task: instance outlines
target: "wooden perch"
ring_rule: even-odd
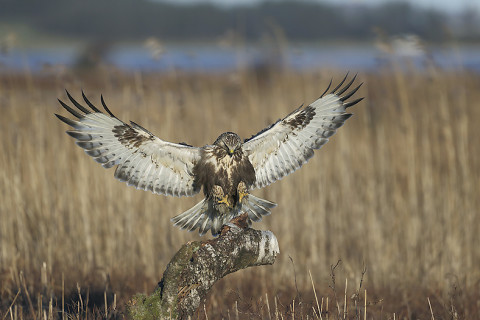
[[[127,308],[129,318],[134,320],[153,319],[186,319],[194,314],[215,282],[228,274],[248,267],[273,264],[279,251],[277,239],[271,231],[260,231],[249,228],[243,229],[237,226],[239,221],[233,221],[237,225],[224,226],[220,236],[211,240],[190,242],[184,245],[175,255],[167,266],[162,279],[151,296],[136,295],[129,302]]]

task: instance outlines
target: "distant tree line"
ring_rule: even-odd
[[[375,35],[373,30],[380,30],[384,33],[390,35],[409,33],[415,34],[428,41],[437,42],[448,40],[453,37],[465,40],[480,40],[479,15],[467,11],[464,17],[452,17],[446,13],[436,10],[419,8],[403,2],[389,2],[375,6],[367,6],[358,4],[338,5],[305,1],[266,1],[248,6],[219,7],[208,3],[185,5],[180,5],[158,1],[136,0],[84,0],[80,1],[68,0],[0,0],[0,19],[4,22],[12,22],[29,24],[38,30],[51,34],[93,40],[97,39],[122,40],[141,40],[153,36],[165,40],[200,40],[217,39],[230,31],[249,41],[258,40],[274,26],[283,32],[287,39],[294,41],[343,40],[355,40],[359,41],[371,39]]]

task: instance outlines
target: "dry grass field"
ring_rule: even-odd
[[[278,203],[272,214],[253,227],[272,230],[278,238],[281,252],[273,266],[252,268],[228,276],[215,285],[198,317],[212,319],[365,319],[411,319],[475,319],[480,312],[480,75],[462,71],[448,72],[436,70],[398,72],[393,69],[358,74],[364,84],[358,94],[366,99],[351,109],[355,114],[302,169],[255,194]],[[55,99],[66,99],[64,88],[80,99],[82,88],[92,101],[99,104],[101,92],[112,111],[121,119],[135,121],[165,140],[200,146],[212,142],[223,131],[235,131],[245,139],[302,104],[311,102],[321,94],[332,77],[338,82],[345,75],[341,70],[323,70],[300,73],[289,71],[261,74],[245,71],[208,75],[173,72],[161,75],[127,74],[112,69],[97,73],[77,75],[70,71],[60,75],[4,74],[0,76],[0,319],[52,319],[122,318],[126,301],[137,292],[151,293],[173,254],[186,242],[199,238],[197,234],[178,230],[169,219],[189,208],[202,197],[170,198],[136,190],[113,179],[113,169],[105,170],[88,156],[64,133],[68,128],[54,117],[54,113],[66,114]]]

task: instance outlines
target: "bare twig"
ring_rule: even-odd
[[[309,273],[312,284],[313,289],[316,302],[318,310],[319,317],[318,315],[317,318],[322,319],[320,306],[319,305],[318,299],[315,289],[313,278],[311,273],[309,269]],[[314,306],[313,309],[315,312]]]
[[[9,311],[6,312],[2,319],[3,320],[5,320],[6,317],[9,312],[10,312],[12,318],[13,315],[11,313],[11,309],[15,302],[21,291],[21,289],[19,289],[11,304],[10,303]]]
[[[344,308],[343,319],[346,319],[347,311],[347,289],[348,281],[346,277],[345,282],[345,286],[344,303]]]
[[[65,311],[64,307],[65,299],[65,285],[64,278],[64,274],[62,271],[62,320],[65,320]]]
[[[297,282],[295,266],[293,259],[292,259],[290,255],[289,258],[292,264],[294,273],[294,279],[296,291],[299,303],[299,305],[301,308],[302,314],[303,312],[303,308],[302,301],[300,293],[298,289]]]
[[[36,320],[37,317],[36,316],[32,302],[27,288],[26,286],[25,279],[23,275],[23,271],[22,273],[21,271],[20,276],[21,283],[24,289],[27,299],[31,313],[34,319],[35,320]]]
[[[360,299],[360,290],[361,290],[365,274],[366,274],[367,270],[366,266],[367,265],[363,264],[363,268],[362,270],[361,277],[360,281],[359,286],[356,292],[353,296],[353,298],[355,306],[355,316],[358,318],[360,318],[360,310],[358,310],[358,303]]]
[[[271,320],[271,312],[269,304],[268,295],[269,294],[265,293],[266,305],[267,305],[268,315],[270,320]]]
[[[367,318],[367,291],[365,288],[364,303],[364,320],[368,319]]]
[[[104,290],[104,301],[105,313],[105,317],[108,318],[108,310],[107,295],[106,290]]]
[[[337,296],[336,287],[335,274],[335,270],[339,265],[341,262],[340,258],[335,265],[331,265],[331,274],[332,284],[330,287],[333,291],[335,300],[337,307],[337,312],[338,317],[341,317],[341,312]]]
[[[432,320],[436,320],[435,319],[432,308],[429,297],[427,297],[427,299],[429,306],[431,314]]]

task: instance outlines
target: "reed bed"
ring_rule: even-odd
[[[236,319],[327,318],[364,318],[365,308],[369,318],[381,319],[431,317],[458,319],[475,317],[480,310],[480,221],[480,75],[462,71],[425,70],[420,72],[384,69],[358,75],[364,85],[358,94],[366,99],[351,109],[355,114],[303,169],[254,194],[279,203],[272,214],[253,227],[272,230],[278,237],[281,253],[273,266],[246,270],[227,277],[216,285],[198,317]],[[123,73],[114,69],[76,75],[72,70],[61,74],[2,74],[0,78],[0,270],[0,318],[62,318],[66,310],[70,318],[101,317],[122,317],[122,306],[134,292],[151,292],[174,253],[186,242],[200,237],[173,227],[169,219],[194,205],[202,196],[181,199],[155,195],[128,187],[113,178],[113,169],[105,170],[84,153],[64,132],[68,127],[54,117],[54,113],[66,114],[55,100],[65,98],[64,87],[79,99],[82,88],[91,100],[98,103],[102,93],[110,109],[121,119],[135,121],[165,140],[200,146],[212,142],[223,131],[234,131],[245,139],[301,105],[315,100],[333,78],[338,82],[345,74],[337,70],[264,72],[238,71],[225,74],[189,74],[178,71],[161,74]]]

